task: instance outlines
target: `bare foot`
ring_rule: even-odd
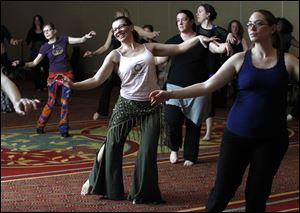
[[[87,195],[91,194],[92,188],[92,187],[89,183],[89,179],[83,184],[81,192],[81,195]]]
[[[194,165],[194,162],[187,160],[185,160],[183,166],[190,166]]]
[[[290,114],[288,114],[287,117],[287,121],[289,121],[293,120],[293,116]]]
[[[170,158],[170,162],[173,164],[177,163],[178,159],[177,152],[173,151],[171,151]]]
[[[93,116],[93,120],[98,120],[100,116],[101,115],[97,112],[95,112]]]
[[[211,137],[207,135],[205,135],[202,139],[202,141],[210,141],[211,139]]]

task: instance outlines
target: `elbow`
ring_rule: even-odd
[[[207,95],[212,93],[213,91],[209,83],[207,82],[203,82],[202,84],[203,88],[202,86],[203,89],[202,90],[203,92],[202,91],[203,95]]]

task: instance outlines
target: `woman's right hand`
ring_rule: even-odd
[[[83,58],[88,57],[92,57],[93,55],[94,54],[90,51],[86,51],[83,56]]]

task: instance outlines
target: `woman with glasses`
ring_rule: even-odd
[[[96,120],[102,117],[106,117],[109,116],[109,111],[110,97],[114,86],[116,85],[120,86],[120,80],[116,72],[114,71],[111,75],[106,81],[106,82],[101,85],[101,93],[99,99],[97,110],[93,115],[93,119]],[[90,57],[100,55],[110,49],[117,49],[121,45],[119,41],[115,38],[113,34],[115,34],[110,30],[109,30],[106,41],[105,42],[101,47],[94,51],[87,51],[85,52],[83,57]],[[135,25],[134,27],[137,32],[138,32],[140,36],[142,36],[153,39],[159,35],[158,31],[149,32],[144,30],[140,27]],[[128,10],[125,8],[121,8],[115,11],[115,18],[122,16],[124,16],[130,18],[130,14]]]
[[[206,208],[207,212],[220,212],[224,210],[243,180],[244,173],[249,165],[245,194],[247,212],[264,212],[266,208],[266,202],[271,192],[273,179],[277,172],[288,147],[289,143],[286,120],[287,90],[289,79],[299,80],[299,62],[297,58],[289,53],[285,53],[273,47],[272,42],[278,36],[276,30],[276,19],[271,12],[264,10],[256,10],[250,17],[247,25],[249,37],[254,46],[244,52],[235,54],[225,62],[215,75],[203,83],[199,83],[182,89],[170,91],[155,91],[150,94],[152,105],[173,98],[185,98],[205,95],[221,87],[231,81],[237,74],[237,96],[228,116],[227,124],[221,145],[216,177],[214,186],[209,196]]]
[[[106,57],[102,65],[93,77],[83,81],[74,83],[69,79],[65,79],[64,84],[72,89],[79,90],[86,90],[94,88],[102,84],[110,76],[115,68],[121,80],[121,88],[119,98],[114,108],[109,125],[105,142],[98,152],[88,179],[84,184],[82,188],[81,194],[98,194],[113,200],[120,200],[124,199],[124,193],[122,163],[123,148],[128,134],[135,125],[139,125],[141,133],[140,138],[139,149],[137,155],[132,184],[128,197],[133,204],[142,203],[153,203],[158,204],[163,203],[158,183],[157,154],[158,143],[161,130],[161,105],[151,106],[149,96],[150,92],[159,88],[157,80],[154,56],[171,56],[182,53],[186,51],[200,42],[205,38],[198,36],[191,39],[178,45],[170,45],[155,43],[150,43],[140,44],[137,32],[134,30],[134,26],[129,18],[123,16],[115,19],[112,23],[112,31],[117,39],[121,42],[121,46],[117,49],[111,51]]]
[[[37,133],[40,134],[45,133],[44,129],[52,113],[56,99],[60,98],[61,105],[61,109],[59,127],[59,131],[62,137],[69,137],[69,117],[68,102],[71,94],[70,88],[66,87],[62,84],[62,80],[64,76],[66,76],[72,79],[73,75],[67,52],[67,46],[70,44],[78,44],[83,43],[94,36],[96,32],[92,31],[82,37],[78,38],[71,37],[67,36],[57,36],[57,31],[55,27],[52,23],[50,23],[43,26],[43,31],[44,35],[48,41],[42,45],[36,58],[31,62],[27,62],[23,65],[20,61],[14,61],[12,66],[22,65],[26,68],[32,68],[37,66],[43,59],[46,55],[48,57],[50,66],[49,67],[49,74],[47,82],[48,90],[48,101],[46,105],[45,105],[37,123]]]

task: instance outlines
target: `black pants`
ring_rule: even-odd
[[[195,124],[190,120],[186,118],[182,112],[180,107],[175,106],[171,105],[166,105],[166,106],[165,114],[166,122],[170,131],[170,141],[169,148],[173,151],[178,151],[180,147],[182,147],[183,140],[182,139],[183,137],[182,132],[183,132],[182,128],[185,121],[185,128],[184,149],[184,158],[185,160],[189,160],[193,162],[196,162],[198,157],[199,149],[200,132],[201,126],[200,127]]]
[[[44,57],[43,59],[36,67],[32,68],[33,74],[33,78],[35,86],[35,89],[38,90],[38,89],[42,90],[43,88],[47,88],[47,80],[49,73],[49,61],[47,57]],[[30,60],[31,61],[33,61],[34,60],[36,56],[34,55],[33,54]]]
[[[234,196],[236,191],[242,182],[245,171],[248,165],[250,165],[245,189],[246,209],[247,212],[264,212],[266,209],[266,202],[271,192],[272,184],[274,177],[277,172],[288,147],[288,134],[286,130],[271,137],[257,138],[242,137],[235,134],[226,129],[223,138],[220,150],[220,155],[218,161],[217,173],[214,187],[210,193],[206,207],[206,212],[219,212],[224,210],[229,202]]]
[[[292,116],[298,119],[299,119],[299,92],[297,95],[297,99],[295,104],[292,108],[291,112],[290,113]]]
[[[121,83],[119,76],[113,71],[111,75],[101,86],[101,90],[102,90],[99,100],[97,111],[100,115],[107,116],[109,115],[109,109],[110,99],[113,87],[116,85],[119,86]]]

